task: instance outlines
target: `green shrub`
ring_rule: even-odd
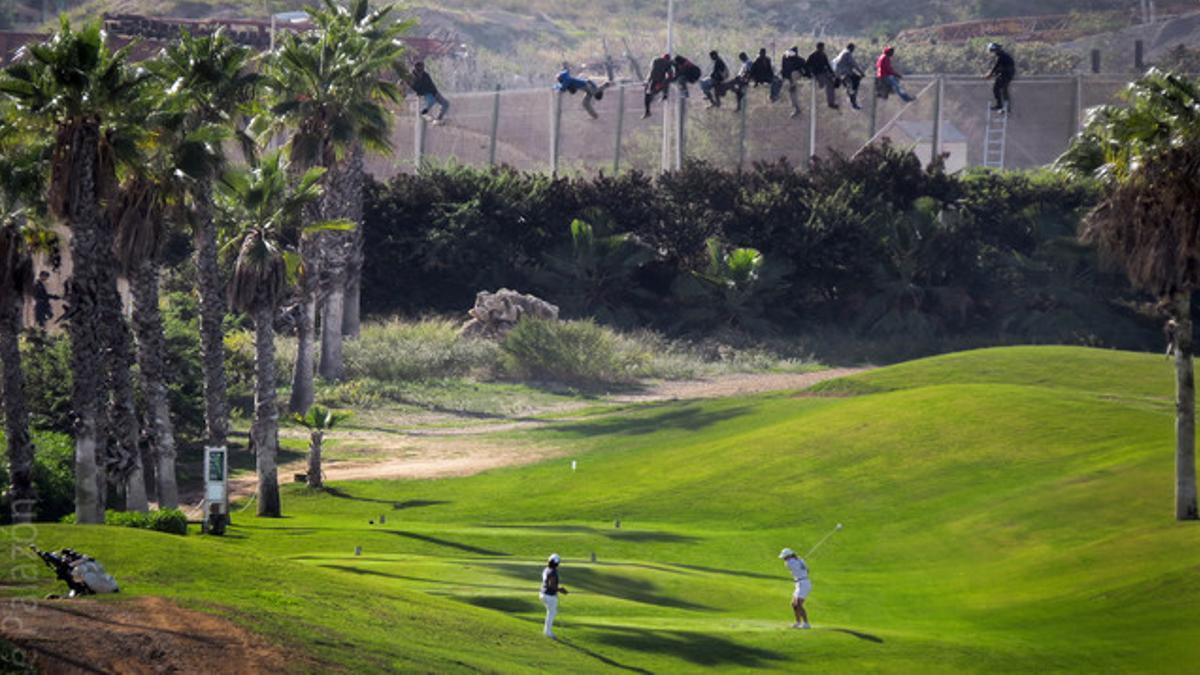
[[[187,535],[187,519],[184,513],[177,509],[151,511],[147,513],[135,512],[125,512],[109,510],[105,514],[105,524],[110,526],[125,527],[150,530],[170,534]],[[74,525],[75,517],[73,513],[62,518],[61,522]]]
[[[519,377],[582,385],[615,384],[628,383],[636,380],[638,371],[648,360],[648,354],[630,348],[628,343],[623,343],[615,333],[589,320],[563,322],[524,318],[507,336],[501,346],[504,352],[506,368],[510,374]]]
[[[412,322],[393,320],[363,325],[360,338],[344,342],[344,357],[347,376],[354,379],[371,379],[383,382],[455,378],[471,375],[487,375],[493,373],[499,364],[500,350],[495,344],[484,340],[464,340],[459,338],[457,322],[447,319],[428,319]]]
[[[74,445],[71,437],[63,433],[44,431],[37,431],[32,434],[35,448],[34,485],[37,495],[36,520],[54,522],[74,510]],[[0,460],[0,486],[9,486],[9,475],[5,454]],[[10,508],[6,499],[0,498],[0,523],[7,523],[10,516]],[[0,431],[0,447],[5,442],[4,434]]]

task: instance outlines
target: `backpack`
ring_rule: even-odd
[[[87,587],[91,593],[97,594],[114,593],[119,592],[119,587],[115,579],[109,575],[99,562],[89,556],[81,556],[71,564],[71,576],[73,581]]]

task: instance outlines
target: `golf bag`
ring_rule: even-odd
[[[51,568],[55,571],[57,578],[65,582],[69,589],[69,597],[94,594],[113,593],[119,592],[119,587],[115,579],[107,573],[101,564],[91,557],[68,548],[63,549],[57,553],[42,551],[31,545],[31,550]]]

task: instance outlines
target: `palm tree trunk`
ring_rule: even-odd
[[[69,183],[71,194],[66,205],[65,221],[70,229],[70,249],[73,271],[66,295],[73,381],[72,399],[75,416],[75,493],[76,523],[91,524],[103,522],[102,487],[105,481],[97,455],[100,426],[100,401],[106,391],[99,355],[103,354],[106,341],[102,335],[99,294],[106,275],[105,269],[112,265],[112,235],[102,223],[96,171],[98,163],[99,124],[92,122],[75,124],[60,131],[59,147],[68,146],[72,149]]]
[[[200,341],[204,382],[206,436],[209,446],[224,447],[228,433],[227,385],[224,359],[223,322],[226,311],[224,292],[218,262],[218,249],[211,200],[212,182],[206,181],[199,185],[194,198],[196,220],[195,241],[195,263],[197,268],[200,299]]]
[[[11,476],[10,507],[13,524],[31,523],[33,519],[36,505],[36,494],[33,483],[34,447],[30,437],[24,382],[18,338],[21,318],[22,301],[19,297],[0,304],[0,360],[3,366],[3,390],[6,440],[9,469]]]
[[[293,374],[289,407],[290,412],[302,414],[312,405],[315,399],[314,371],[315,367],[313,349],[316,338],[315,331],[319,266],[316,249],[317,245],[315,237],[306,237],[301,246],[301,255],[306,267],[299,285],[300,309],[297,327],[297,354]]]
[[[176,481],[176,447],[170,411],[167,383],[165,377],[165,339],[162,317],[159,309],[158,266],[156,261],[146,259],[138,263],[132,273],[131,284],[134,302],[133,324],[137,339],[139,368],[143,393],[150,427],[148,435],[153,449],[156,471],[158,503],[161,510],[178,508],[178,493]]]
[[[349,232],[327,232],[320,236],[322,263],[326,293],[322,309],[322,333],[320,373],[327,380],[338,381],[344,377],[344,368],[342,344],[344,332],[346,290],[355,253],[357,232],[362,219],[363,153],[361,146],[356,145],[344,162],[330,167],[325,177],[325,191],[322,201],[322,215],[326,220],[343,219],[352,222],[356,230]]]
[[[322,454],[323,432],[318,429],[312,431],[310,437],[310,448],[308,460],[307,479],[307,486],[315,489],[323,487],[322,472]]]
[[[131,373],[135,362],[130,331],[121,309],[121,302],[114,279],[113,285],[102,294],[106,301],[103,308],[104,324],[108,330],[109,348],[108,366],[112,398],[112,404],[110,408],[111,430],[116,444],[115,473],[124,489],[126,511],[147,512],[149,508],[140,448],[140,429],[134,397],[134,390]]]
[[[251,431],[251,438],[256,454],[256,464],[258,480],[257,513],[259,517],[281,517],[281,504],[276,465],[278,420],[278,413],[276,405],[275,354],[273,318],[273,310],[269,303],[261,303],[254,313],[256,354],[255,365],[255,413]]]
[[[364,204],[364,191],[366,183],[366,176],[363,164],[363,148],[357,144],[352,151],[350,168],[352,182],[347,204],[348,212],[345,216],[355,224],[347,265],[345,288],[345,297],[342,334],[347,337],[358,338],[361,328],[361,285],[363,266],[365,261]]]
[[[1193,329],[1191,315],[1191,293],[1181,293],[1175,299],[1174,313],[1176,322],[1175,339],[1176,401],[1176,519],[1180,521],[1200,519],[1197,502],[1197,490],[1195,456],[1195,387],[1193,361]]]

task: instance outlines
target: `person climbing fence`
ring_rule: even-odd
[[[994,101],[992,110],[1004,113],[1009,112],[1010,108],[1009,86],[1015,77],[1016,73],[1016,64],[1012,56],[998,43],[993,42],[988,45],[988,51],[994,55],[995,60],[991,69],[984,79],[994,79],[993,91]]]
[[[855,43],[849,43],[832,62],[832,67],[835,75],[845,88],[852,108],[856,110],[861,110],[857,97],[861,81],[864,77],[864,73],[855,60],[854,55],[856,48]]]
[[[701,90],[708,102],[710,107],[720,107],[720,99],[724,96],[729,78],[729,71],[728,66],[717,51],[713,50],[709,54],[712,64],[709,76],[701,80],[699,84]]]
[[[602,100],[606,89],[612,85],[611,81],[598,85],[590,79],[578,78],[571,75],[568,64],[563,62],[563,68],[558,74],[556,78],[555,90],[573,95],[580,91],[584,92],[585,96],[581,104],[584,109],[592,119],[598,119],[598,115],[593,106],[594,101]]]
[[[672,61],[669,54],[663,54],[652,62],[650,72],[645,83],[644,104],[644,111],[643,120],[651,116],[650,108],[655,96],[661,94],[663,102],[667,100],[669,92],[669,86],[675,75]]]
[[[680,90],[681,96],[688,98],[688,84],[695,84],[700,81],[702,74],[701,68],[682,55],[676,55],[673,60],[673,67],[675,75],[675,80]]]
[[[431,120],[437,123],[443,122],[450,106],[449,102],[442,96],[425,67],[424,62],[418,61],[414,65],[409,86],[417,94],[421,101],[420,116],[428,118],[435,103],[440,106],[438,115]]]
[[[877,96],[886,99],[890,93],[895,93],[905,102],[911,102],[916,99],[904,90],[901,81],[903,76],[895,67],[892,60],[895,53],[895,48],[887,45],[876,61]]]
[[[828,107],[832,109],[840,108],[836,101],[836,91],[837,81],[831,64],[825,52],[825,46],[824,42],[818,42],[815,49],[807,59],[807,65],[815,86],[824,90]]]
[[[802,110],[799,100],[799,83],[801,79],[809,77],[809,71],[805,59],[799,55],[798,47],[794,46],[786,52],[781,62],[780,74],[782,83],[787,84],[789,99],[793,109],[790,117],[795,118],[799,116]]]

